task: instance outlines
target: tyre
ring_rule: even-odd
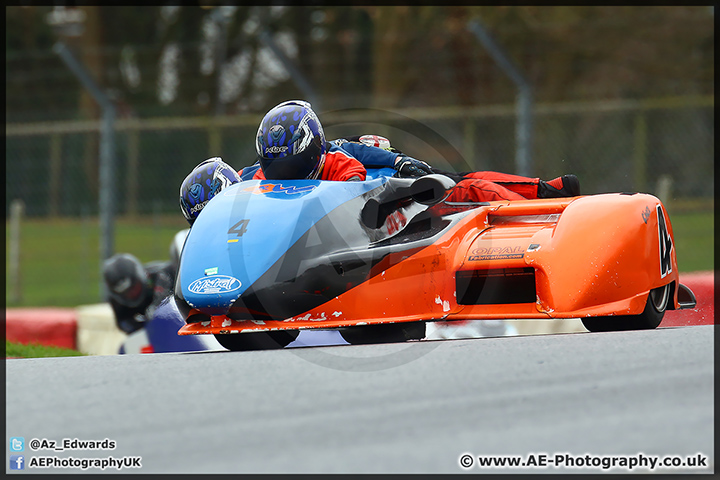
[[[654,289],[650,291],[644,311],[638,315],[625,315],[598,317],[592,317],[580,318],[586,329],[592,332],[656,329],[661,322],[670,300],[671,283],[664,286]]]
[[[228,350],[235,351],[270,350],[283,348],[296,339],[300,331],[274,331],[272,332],[240,333],[234,334],[215,334],[214,336],[221,345]]]
[[[383,324],[356,326],[340,329],[341,336],[349,343],[354,345],[378,343],[391,343],[404,342],[410,340],[419,340],[425,337],[426,331],[424,320],[416,322],[404,322],[388,324]]]

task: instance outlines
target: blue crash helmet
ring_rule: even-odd
[[[261,121],[256,138],[256,151],[260,165],[266,179],[278,180],[287,179],[317,179],[322,169],[327,151],[326,140],[322,126],[308,101],[292,100],[281,103],[270,110]]]
[[[198,164],[184,180],[180,188],[180,206],[183,214],[191,226],[209,200],[215,196],[222,190],[228,186],[241,181],[240,177],[237,171],[227,164],[219,157],[213,157]]]

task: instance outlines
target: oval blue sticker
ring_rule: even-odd
[[[197,279],[188,286],[189,291],[196,294],[214,294],[231,292],[239,289],[242,286],[241,281],[233,277],[222,275],[217,275],[209,277]]]

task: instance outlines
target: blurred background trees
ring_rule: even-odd
[[[15,122],[56,119],[97,118],[97,109],[82,91],[78,82],[49,48],[60,38],[71,45],[98,81],[112,92],[124,113],[142,116],[207,115],[261,112],[285,98],[306,96],[290,73],[259,35],[265,30],[315,92],[325,110],[372,105],[381,108],[511,103],[516,92],[466,27],[469,19],[479,19],[532,83],[537,102],[651,97],[713,93],[713,7],[699,6],[494,6],[490,7],[444,6],[309,7],[85,6],[78,7],[18,6],[6,8],[6,121]],[[82,10],[84,19],[76,32],[63,31],[47,22],[59,10]]]
[[[311,99],[330,137],[358,133],[358,127],[387,136],[405,152],[436,164],[442,168],[515,171],[516,87],[469,29],[468,22],[479,21],[530,83],[533,96],[532,175],[550,177],[573,171],[580,176],[586,193],[623,190],[653,191],[662,176],[673,178],[673,190],[681,197],[709,197],[713,189],[714,8],[705,6],[419,6],[91,6],[14,6],[6,8],[6,106],[7,206],[16,197],[26,202],[28,215],[74,215],[97,212],[100,108],[51,47],[61,40],[111,98],[117,110],[118,214],[176,211],[177,187],[186,173],[204,158],[220,155],[239,169],[254,161],[254,137],[260,117],[271,107],[290,98]],[[337,111],[370,108],[379,116],[374,124],[351,124],[330,114]],[[409,121],[421,122],[445,142],[429,146],[419,133],[408,132]],[[381,117],[381,113],[395,114],[395,120]]]
[[[284,99],[301,98],[312,100],[330,138],[365,133],[384,135],[405,152],[445,169],[515,171],[518,89],[468,28],[468,21],[479,21],[532,87],[532,175],[549,179],[569,172],[579,176],[584,194],[638,190],[659,195],[677,221],[676,239],[682,268],[709,269],[712,264],[712,216],[714,183],[714,7],[705,6],[217,6],[207,1],[201,6],[18,5],[6,7],[6,221],[12,211],[24,211],[23,234],[13,236],[23,248],[7,263],[18,267],[5,273],[10,300],[22,274],[27,305],[75,305],[97,299],[99,260],[95,246],[103,243],[94,219],[99,216],[99,180],[100,108],[52,47],[61,40],[112,100],[117,111],[114,134],[116,198],[113,207],[118,217],[117,251],[131,251],[146,261],[162,258],[175,231],[188,227],[178,208],[178,186],[192,168],[207,157],[220,156],[238,169],[255,161],[254,144],[258,122],[267,110]],[[689,212],[686,218],[674,216],[680,210]]]

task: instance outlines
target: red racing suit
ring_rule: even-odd
[[[489,171],[467,172],[454,188],[447,201],[454,202],[481,202],[501,200],[511,200],[534,199],[538,198],[538,190],[539,178],[532,178],[515,175]]]
[[[479,171],[450,175],[458,183],[446,201],[453,202],[481,202],[499,200],[537,199],[539,178],[532,178],[490,171]],[[354,177],[362,181],[366,179],[366,167],[393,167],[399,153],[361,143],[354,138],[351,140],[339,139],[328,142],[328,150],[319,178],[321,180],[347,181]],[[244,168],[238,172],[243,180],[262,180],[266,179],[258,162],[251,166]]]
[[[345,181],[353,179],[362,181],[366,179],[366,167],[392,167],[398,155],[390,151],[360,143],[343,139],[327,142],[327,151],[322,169],[318,179],[322,180]],[[266,179],[258,162],[239,171],[242,180],[262,180]]]

